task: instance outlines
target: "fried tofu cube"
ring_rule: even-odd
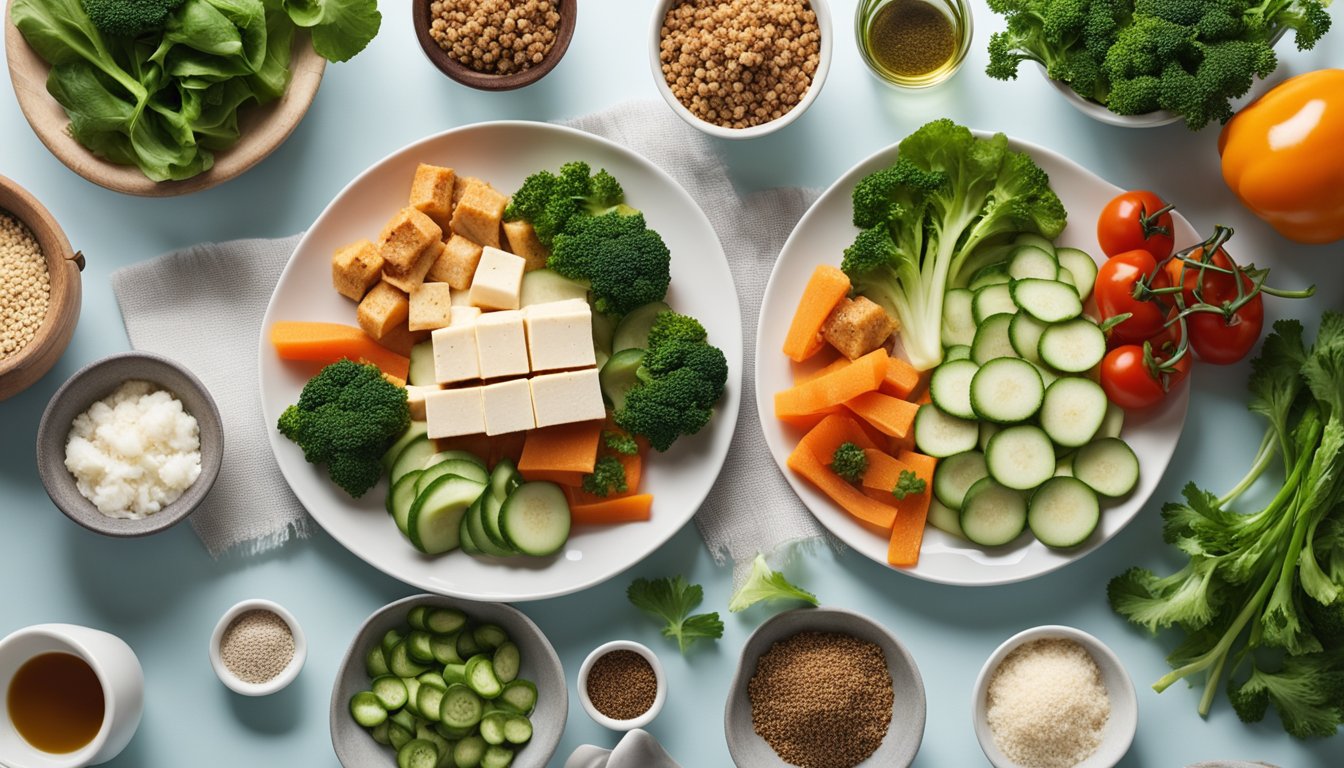
[[[366,293],[379,281],[384,265],[384,259],[371,241],[363,239],[336,250],[332,260],[333,284],[338,293],[357,302],[363,299]]]
[[[520,307],[521,285],[524,272],[524,260],[520,257],[492,247],[485,247],[470,285],[469,294],[471,304],[485,309],[512,310]]]
[[[455,179],[451,199],[452,206],[455,208],[465,194],[469,186],[475,183],[483,184],[488,183],[476,177],[457,175]]]
[[[418,166],[413,179],[408,205],[423,212],[438,224],[442,229],[446,230],[451,219],[453,207],[453,193],[456,176],[454,169],[422,163]]]
[[[380,281],[360,302],[357,309],[357,321],[362,330],[375,339],[380,340],[391,332],[394,327],[406,324],[409,313],[409,300],[406,293],[388,283]]]
[[[444,250],[431,267],[426,277],[430,281],[447,283],[456,291],[465,291],[469,288],[483,252],[483,247],[460,235],[454,233],[445,245]]]
[[[437,241],[425,249],[411,270],[403,274],[397,274],[384,270],[383,280],[408,293],[424,282],[428,272],[445,248],[444,243]]]
[[[854,299],[844,298],[823,324],[823,337],[834,347],[852,361],[884,345],[887,340],[897,329],[897,323],[880,306],[863,296]]]
[[[525,262],[525,272],[545,268],[550,252],[548,248],[540,242],[531,223],[523,220],[503,222],[502,227],[509,251],[523,258]]]
[[[503,212],[507,204],[507,197],[491,187],[487,182],[475,181],[468,184],[459,200],[454,208],[450,224],[452,231],[465,237],[483,246],[499,247],[499,236]]]
[[[414,347],[418,344],[429,339],[430,331],[410,331],[405,323],[394,325],[382,338],[377,339],[377,343],[401,356],[409,358]]]
[[[409,207],[401,209],[385,226],[377,239],[379,251],[385,261],[384,270],[396,274],[403,274],[410,271],[426,248],[442,238],[442,228],[425,214],[415,208]]]
[[[414,287],[409,293],[409,307],[408,326],[410,331],[433,330],[449,326],[452,322],[451,287],[445,283],[423,283]]]

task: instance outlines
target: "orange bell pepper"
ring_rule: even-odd
[[[1344,239],[1344,153],[1339,148],[1344,145],[1344,69],[1323,69],[1288,79],[1236,114],[1223,129],[1218,142],[1224,180],[1247,208],[1273,226],[1281,235],[1298,242],[1319,244]]]

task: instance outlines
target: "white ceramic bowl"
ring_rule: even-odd
[[[667,694],[667,678],[661,662],[651,649],[637,642],[621,640],[606,643],[593,650],[585,659],[578,672],[577,688],[580,701],[585,711],[596,723],[611,730],[626,731],[647,726],[660,712],[665,702]],[[588,694],[587,683],[588,675],[595,661],[608,653],[622,650],[631,651],[638,654],[648,662],[654,671],[657,687],[654,701],[648,710],[637,718],[622,720],[613,719],[601,713],[593,704]]]
[[[822,89],[829,71],[833,42],[833,28],[828,0],[807,0],[815,13],[820,34],[819,62],[808,89],[798,104],[780,118],[758,125],[741,129],[728,128],[705,121],[692,114],[673,94],[662,74],[660,56],[661,26],[669,8],[687,0],[660,0],[656,3],[650,26],[650,64],[654,81],[659,92],[678,117],[693,127],[711,136],[727,139],[750,139],[770,134],[790,124],[807,111]]]
[[[987,691],[992,675],[1008,654],[1025,643],[1045,639],[1066,639],[1076,642],[1086,649],[1097,664],[1110,701],[1110,715],[1096,752],[1074,768],[1111,768],[1121,761],[1131,746],[1137,727],[1138,711],[1135,691],[1131,678],[1116,655],[1104,644],[1092,635],[1071,627],[1056,625],[1047,625],[1024,630],[1005,641],[988,658],[976,679],[972,704],[973,727],[982,750],[994,768],[1019,768],[1018,764],[1006,757],[997,747],[987,721]]]
[[[249,599],[238,603],[225,612],[217,624],[210,639],[209,656],[213,669],[221,681],[234,692],[247,696],[262,696],[271,694],[283,689],[297,677],[306,660],[307,646],[303,632],[295,617],[287,610],[278,604],[264,599]],[[264,610],[276,614],[286,622],[294,639],[294,655],[289,664],[279,675],[269,681],[260,684],[243,681],[232,673],[223,662],[220,651],[221,640],[226,629],[238,616],[252,610]]]
[[[1184,119],[1178,114],[1165,109],[1137,115],[1121,115],[1113,112],[1099,103],[1083,98],[1066,83],[1047,77],[1044,68],[1037,65],[1042,77],[1056,90],[1063,95],[1070,105],[1085,115],[1100,122],[1115,126],[1136,128],[1157,127],[1174,123]]]

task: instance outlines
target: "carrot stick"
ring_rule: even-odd
[[[906,361],[898,357],[890,357],[888,363],[884,380],[881,386],[881,392],[903,400],[908,400],[910,396],[919,386],[921,382],[921,375],[919,371]]]
[[[518,463],[519,470],[527,480],[547,480],[564,485],[578,485],[583,475],[592,472],[596,461],[603,424],[602,420],[560,425],[532,430],[527,433]]]
[[[849,293],[851,286],[849,278],[838,267],[823,264],[817,267],[806,285],[794,315],[783,346],[783,353],[796,362],[806,360],[821,350],[825,344],[821,331],[826,320],[837,305]]]
[[[592,503],[580,504],[572,504],[570,512],[572,524],[577,525],[591,524],[595,525],[645,521],[651,519],[651,508],[654,497],[650,494],[636,494]]]
[[[278,321],[271,325],[269,333],[271,341],[281,359],[314,362],[326,365],[345,359],[367,362],[380,368],[383,372],[404,380],[408,377],[409,359],[385,348],[357,327],[335,323],[303,321]]]
[[[919,406],[915,404],[878,392],[867,392],[846,402],[845,406],[882,434],[895,438],[904,438],[909,432]]]
[[[877,390],[884,378],[888,357],[885,349],[878,349],[859,358],[849,365],[788,389],[775,393],[775,412],[777,417],[782,418],[811,415],[845,402],[863,393]]]

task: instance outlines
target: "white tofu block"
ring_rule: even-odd
[[[483,313],[473,324],[479,358],[479,373],[481,378],[488,379],[509,376],[523,376],[530,373],[523,314],[516,310]]]
[[[482,312],[479,308],[470,306],[461,306],[454,304],[450,309],[450,321],[449,325],[467,325],[474,324],[475,320],[481,316]],[[466,292],[458,291],[453,293],[454,302],[457,296],[464,295]]]
[[[425,398],[425,407],[428,438],[434,439],[479,434],[485,431],[485,421],[481,386],[468,388],[450,389],[429,393]]]
[[[472,307],[468,290],[457,290],[452,293],[451,302],[452,306],[465,308],[469,307],[475,309],[479,312],[479,308]]]
[[[527,380],[519,378],[488,385],[482,387],[483,406],[485,415],[485,433],[490,436],[533,429],[535,425],[530,388]]]
[[[592,318],[590,308],[586,301],[562,301],[528,307],[525,322],[531,368],[534,372],[589,367],[596,365],[595,352],[592,337]]]
[[[538,428],[560,424],[595,420],[605,418],[606,414],[596,367],[583,370],[548,374],[531,377],[530,382],[534,413]]]
[[[451,325],[451,289],[447,283],[422,283],[413,287],[409,293],[409,313],[408,326],[410,331],[433,330]]]
[[[411,418],[417,421],[426,421],[425,397],[431,393],[442,391],[441,387],[437,385],[407,385],[406,389]]]
[[[483,251],[481,258],[477,265],[469,292],[470,304],[484,309],[513,310],[519,308],[521,285],[526,263],[523,258],[487,245]]]
[[[480,378],[479,358],[474,323],[463,323],[450,325],[432,332],[432,337],[436,381],[441,384],[452,383]]]

